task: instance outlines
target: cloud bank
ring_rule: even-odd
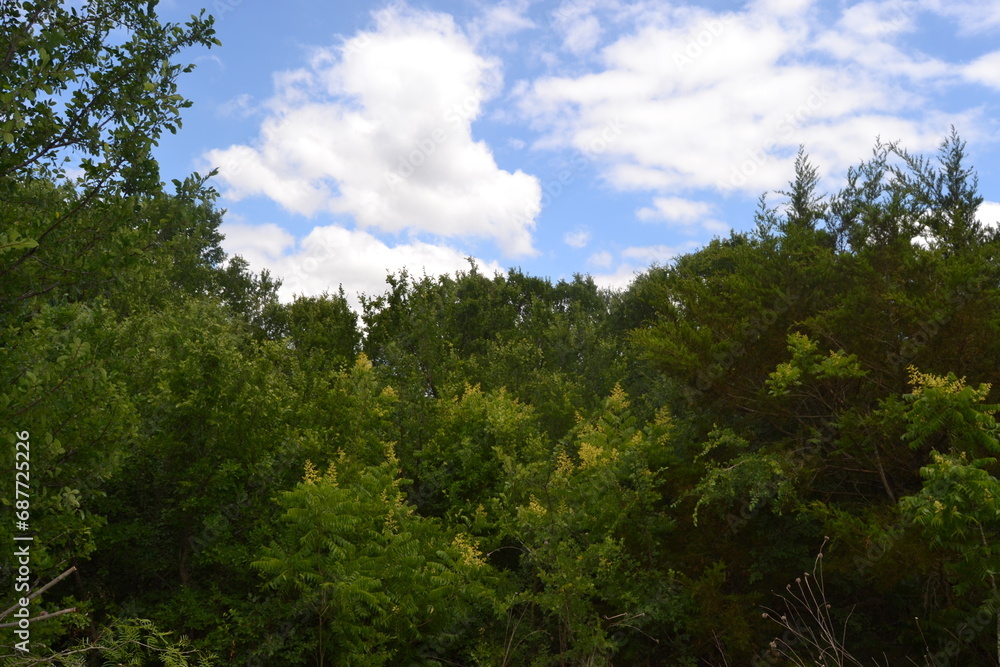
[[[358,33],[340,46],[314,50],[308,67],[275,75],[276,94],[266,104],[267,114],[255,143],[208,151],[204,157],[209,166],[218,168],[227,198],[236,201],[253,196],[267,196],[288,211],[307,216],[323,213],[350,217],[360,229],[387,233],[428,234],[448,239],[468,238],[492,241],[508,258],[535,254],[532,234],[540,208],[541,190],[537,179],[519,170],[512,173],[498,167],[487,144],[472,137],[472,124],[482,113],[482,104],[496,94],[501,82],[500,62],[480,56],[448,14],[392,8],[376,13],[377,25],[372,31]]]

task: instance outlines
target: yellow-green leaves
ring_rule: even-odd
[[[843,350],[831,351],[826,355],[820,352],[818,343],[804,334],[795,332],[788,336],[788,349],[792,357],[790,361],[779,364],[774,372],[770,374],[766,384],[771,396],[783,396],[789,394],[792,390],[802,386],[805,379],[810,378],[818,380],[829,379],[855,378],[864,376],[866,372],[862,369],[856,355],[846,354]]]
[[[487,567],[473,537],[463,532],[452,532],[435,521],[417,515],[401,494],[396,461],[390,447],[380,465],[366,466],[342,454],[322,477],[311,464],[306,470],[307,479],[281,495],[284,529],[278,540],[264,551],[251,565],[263,575],[269,586],[295,597],[291,608],[307,608],[319,621],[308,625],[306,631],[316,635],[322,653],[346,665],[365,665],[390,659],[406,645],[461,614],[470,591],[468,578],[478,576]]]
[[[657,472],[649,468],[649,451],[660,444],[659,438],[639,428],[629,411],[629,400],[617,386],[592,418],[582,420],[565,441],[547,459],[519,465],[507,463],[504,528],[524,549],[524,564],[537,581],[518,598],[521,603],[534,605],[554,622],[548,626],[555,632],[563,649],[557,660],[571,662],[586,656],[606,658],[613,654],[611,636],[618,623],[640,628],[668,610],[666,600],[647,617],[646,602],[658,587],[645,583],[636,560],[651,552],[651,535],[664,529],[670,522],[657,512]],[[601,614],[616,621],[601,622]]]
[[[12,229],[0,233],[0,254],[18,249],[30,249],[38,246],[37,241],[31,238],[22,237],[16,230]]]
[[[912,391],[905,397],[909,404],[906,414],[907,429],[905,437],[914,448],[934,443],[939,449],[951,449],[955,451],[971,451],[978,455],[989,452],[994,453],[1000,451],[997,432],[998,428],[994,415],[1000,406],[983,404],[991,389],[991,384],[982,383],[977,387],[967,386],[963,378],[958,378],[952,373],[942,376],[921,372],[911,365],[909,369]]]
[[[955,574],[956,590],[961,593],[982,591],[985,586],[991,587],[995,596],[998,591],[995,575],[1000,573],[1000,547],[996,543],[995,537],[1000,529],[1000,481],[986,470],[996,462],[993,458],[973,460],[964,452],[956,454],[940,454],[933,451],[930,464],[922,468],[920,472],[924,480],[923,488],[916,494],[900,499],[900,509],[905,517],[921,528],[923,534],[932,546],[942,549],[947,553],[947,568]]]

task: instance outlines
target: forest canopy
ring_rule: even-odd
[[[1000,236],[976,216],[982,201],[964,143],[953,128],[932,158],[910,153],[899,144],[876,142],[870,157],[848,171],[838,192],[820,192],[817,168],[801,150],[775,207],[762,195],[757,215],[699,250],[644,271],[624,290],[602,289],[587,275],[556,281],[511,270],[486,276],[475,263],[452,275],[389,274],[383,293],[364,295],[357,313],[342,290],[280,302],[279,279],[222,250],[222,212],[209,173],[163,184],[151,151],[164,133],[180,129],[179,54],[184,48],[217,46],[211,16],[197,15],[183,25],[160,23],[151,4],[112,0],[70,9],[58,1],[0,2],[0,442],[8,479],[0,496],[0,663],[8,665],[496,665],[994,664],[1000,659],[1000,504],[997,372],[1000,367]],[[29,496],[18,496],[14,473],[30,469]],[[17,556],[31,535],[28,574]]]

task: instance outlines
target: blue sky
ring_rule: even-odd
[[[282,298],[344,287],[350,295],[381,293],[387,271],[436,274],[465,268],[470,255],[488,272],[514,267],[554,280],[588,272],[602,285],[624,287],[636,273],[736,230],[750,229],[759,194],[780,205],[799,144],[804,144],[830,192],[841,186],[846,169],[869,156],[876,139],[897,140],[910,151],[933,155],[953,124],[965,139],[986,200],[979,217],[990,224],[1000,220],[1000,4],[992,0],[899,0],[855,2],[788,0],[677,2],[610,0],[487,3],[467,1],[399,2],[212,0],[221,48],[187,54],[198,68],[182,79],[180,92],[193,101],[179,135],[165,138],[157,154],[165,180],[218,167],[214,186],[223,194],[225,249],[284,279]],[[199,6],[182,0],[165,0],[158,9],[163,20],[182,21]]]

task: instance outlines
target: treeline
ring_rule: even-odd
[[[277,279],[222,251],[216,193],[201,175],[163,187],[150,150],[188,104],[175,93],[180,48],[215,45],[210,18],[163,26],[149,4],[115,0],[70,10],[53,0],[3,4],[0,94],[0,414],[4,484],[0,543],[30,533],[30,590],[67,575],[31,601],[28,653],[16,633],[19,566],[13,547],[0,549],[0,662],[11,665],[499,665],[996,664],[998,658],[1000,445],[992,380],[1000,367],[1000,237],[976,218],[981,199],[961,141],[952,130],[933,161],[882,143],[829,197],[817,192],[817,172],[801,151],[780,207],[762,202],[753,223],[665,266],[652,266],[623,291],[602,290],[586,275],[556,283],[515,270],[486,276],[474,264],[452,276],[389,275],[384,293],[365,296],[356,314],[341,291],[279,302]],[[30,496],[26,511],[15,496],[16,443],[30,433]],[[60,167],[70,149],[87,156],[72,180]],[[15,512],[28,511],[30,528],[17,527]]]

